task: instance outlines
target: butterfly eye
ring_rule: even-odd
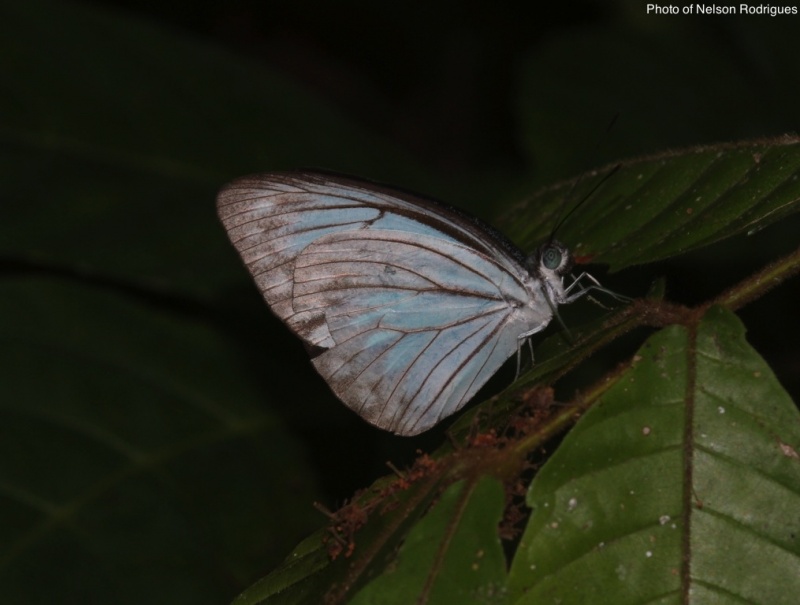
[[[558,249],[554,247],[549,247],[544,252],[542,256],[542,263],[545,268],[549,270],[556,270],[561,264],[563,257],[562,252]]]

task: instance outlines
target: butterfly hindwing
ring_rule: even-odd
[[[295,263],[292,305],[296,313],[288,324],[301,335],[308,325],[318,333],[324,325],[327,350],[312,361],[339,398],[372,424],[407,435],[425,430],[466,403],[516,349],[516,331],[507,329],[515,319],[514,310],[525,303],[527,291],[496,262],[465,246],[425,234],[383,230],[360,230],[329,234],[314,242],[299,255]]]

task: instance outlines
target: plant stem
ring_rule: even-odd
[[[718,304],[726,307],[734,311],[759,298],[771,289],[789,279],[800,272],[800,246],[795,251],[767,266],[752,276],[742,281],[723,293],[707,305]]]

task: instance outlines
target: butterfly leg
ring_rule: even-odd
[[[521,353],[524,342],[527,342],[530,351],[531,363],[533,366],[534,358],[534,351],[531,336],[543,330],[549,323],[549,321],[545,321],[532,329],[518,336],[517,359],[515,381],[519,378],[521,371]]]
[[[567,296],[563,302],[564,304],[568,304],[585,295],[592,290],[602,292],[622,302],[631,302],[631,298],[617,293],[602,286],[599,281],[587,272],[582,272],[570,285],[566,287],[564,291]],[[584,281],[590,281],[590,285],[585,285]]]

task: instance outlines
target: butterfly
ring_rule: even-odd
[[[499,231],[459,210],[434,201],[366,181],[314,172],[269,173],[240,178],[225,186],[218,195],[217,210],[228,235],[273,313],[312,350],[312,364],[340,400],[371,424],[406,437],[421,433],[462,408],[513,354],[519,355],[524,342],[549,324],[558,305],[571,303],[593,289],[607,291],[585,272],[568,285],[563,284],[574,263],[568,248],[551,238],[528,257]]]

